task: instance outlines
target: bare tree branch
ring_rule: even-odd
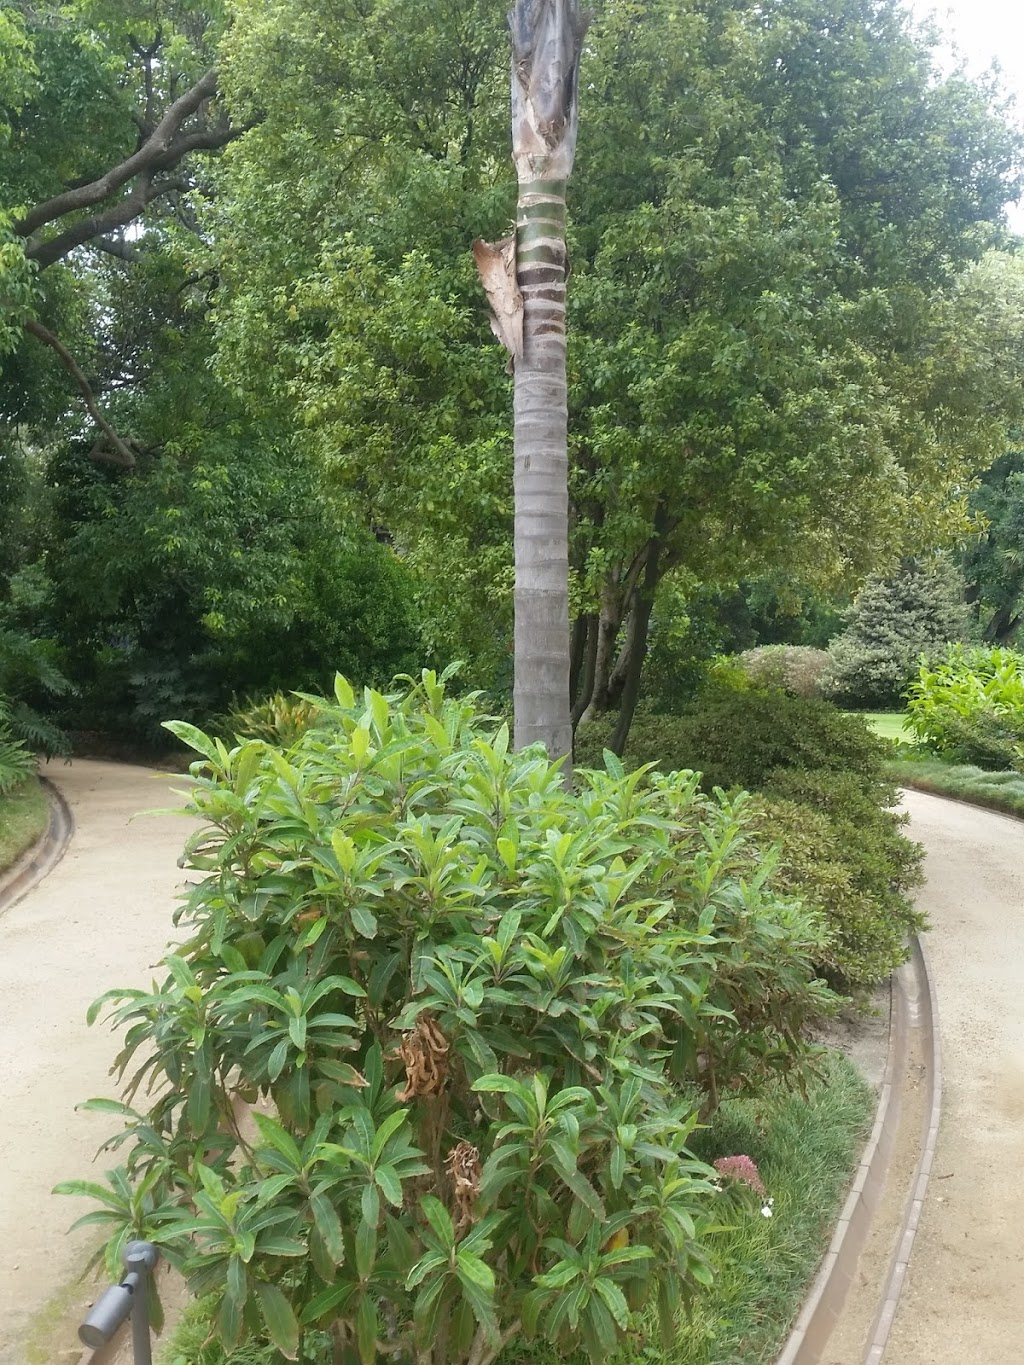
[[[201,140],[179,136],[186,121],[197,112],[204,101],[213,97],[217,90],[217,72],[211,68],[184,94],[175,100],[138,151],[89,184],[65,191],[30,210],[15,227],[20,236],[29,237],[40,228],[70,213],[86,209],[108,198],[120,187],[147,170],[166,169],[189,151],[201,147],[221,146],[230,139],[231,131],[226,125],[216,133],[218,140],[212,142],[203,140],[215,136],[214,131],[193,135]],[[169,154],[176,141],[181,149],[169,160]]]
[[[112,450],[108,452],[94,447],[90,458],[100,459],[127,469],[134,469],[136,462],[135,454],[104,417],[97,403],[88,380],[78,363],[59,339],[42,324],[33,319],[25,323],[26,330],[38,340],[55,351],[83,394],[89,413],[111,443]]]

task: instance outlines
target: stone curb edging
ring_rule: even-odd
[[[64,856],[74,832],[74,820],[70,807],[56,786],[48,778],[39,778],[46,791],[50,807],[47,827],[43,834],[10,869],[0,875],[0,915],[11,908],[52,871]]]
[[[927,1103],[923,1149],[914,1173],[912,1191],[905,1215],[902,1235],[889,1270],[884,1297],[875,1322],[872,1341],[863,1365],[880,1365],[886,1349],[905,1282],[909,1263],[920,1222],[936,1150],[941,1112],[942,1084],[942,1057],[937,1004],[925,947],[915,935],[912,948],[916,963],[916,977],[922,988],[916,1006],[920,1013],[920,1026],[930,1042]]]
[[[776,1365],[817,1365],[836,1325],[869,1231],[872,1214],[880,1193],[898,1125],[899,1094],[894,1082],[906,1058],[908,1042],[906,1000],[896,973],[890,979],[890,1025],[887,1058],[872,1131],[865,1146],[850,1189],[823,1260]]]
[[[905,1277],[934,1155],[941,1100],[941,1057],[934,994],[923,947],[915,936],[911,945],[909,985],[905,968],[891,977],[890,1037],[886,1064],[872,1132],[866,1144],[831,1241],[808,1296],[775,1365],[819,1365],[841,1313],[882,1194],[900,1118],[901,1104],[901,1077],[906,1068],[912,1027],[923,1030],[929,1057],[929,1090],[924,1150],[915,1170],[900,1240],[887,1277],[884,1297],[873,1322],[871,1340],[863,1365],[879,1365],[888,1340]]]

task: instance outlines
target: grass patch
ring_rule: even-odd
[[[1009,771],[986,771],[975,766],[951,764],[935,757],[904,756],[887,765],[893,781],[900,785],[964,801],[1004,813],[1024,817],[1024,773]]]
[[[0,796],[0,873],[11,866],[45,831],[49,817],[49,804],[45,791],[37,778],[31,777],[5,796]]]
[[[755,1159],[774,1204],[774,1216],[768,1220],[755,1211],[736,1214],[736,1226],[711,1238],[718,1271],[715,1286],[697,1300],[692,1318],[682,1321],[677,1341],[665,1351],[652,1324],[650,1337],[610,1356],[606,1365],[767,1365],[774,1360],[803,1301],[828,1242],[873,1117],[874,1096],[851,1062],[839,1053],[829,1055],[822,1082],[810,1087],[807,1099],[779,1087],[756,1099],[725,1101],[710,1127],[698,1135],[694,1151],[706,1160],[743,1153]],[[209,1337],[216,1301],[210,1298],[192,1306],[158,1357],[159,1365],[268,1365],[279,1358],[270,1348],[244,1347],[228,1357]],[[582,1353],[567,1359],[543,1344],[507,1348],[500,1365],[586,1365]]]
[[[856,712],[867,724],[869,728],[879,736],[900,743],[912,743],[914,739],[907,717],[904,712],[884,712],[880,713]]]

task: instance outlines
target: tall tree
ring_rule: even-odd
[[[578,121],[578,74],[585,24],[575,0],[517,0],[509,18],[512,38],[512,141],[519,188],[515,237],[494,245],[478,241],[475,249],[483,281],[495,308],[495,331],[509,350],[514,371],[514,501],[515,505],[514,674],[515,743],[519,748],[540,740],[552,757],[570,757],[572,742],[569,689],[568,404],[566,369],[566,190],[574,160]]]

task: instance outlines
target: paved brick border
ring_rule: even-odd
[[[916,936],[912,942],[909,966],[892,976],[889,1049],[874,1124],[829,1246],[807,1298],[775,1365],[819,1365],[842,1310],[881,1196],[900,1118],[902,1078],[906,1069],[911,1029],[922,1029],[929,1058],[929,1091],[923,1151],[914,1173],[911,1198],[904,1217],[902,1235],[887,1278],[884,1296],[872,1328],[871,1343],[862,1365],[880,1365],[903,1286],[934,1155],[941,1101],[941,1058],[935,1002],[924,950]]]
[[[74,820],[69,806],[55,785],[46,778],[41,778],[50,806],[48,825],[42,836],[13,866],[0,876],[0,915],[12,907],[51,872],[64,855],[74,832]]]

